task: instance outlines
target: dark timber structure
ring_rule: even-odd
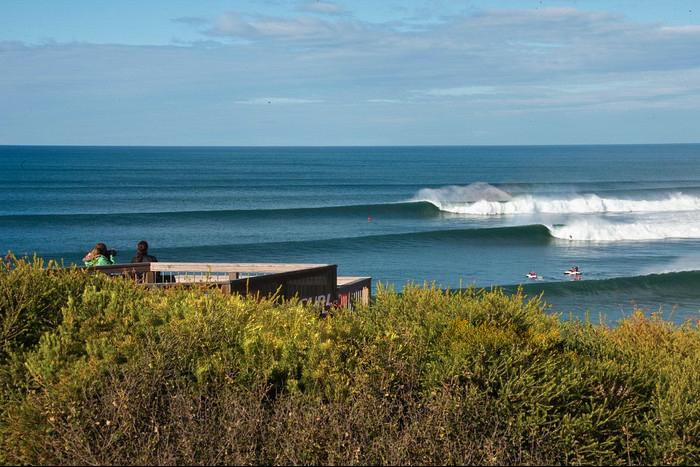
[[[297,298],[304,303],[325,305],[334,303],[340,306],[351,308],[356,304],[369,305],[371,290],[371,277],[337,277],[337,265],[321,264],[234,263],[190,263],[156,262],[154,263],[120,264],[105,266],[98,266],[91,269],[110,275],[130,277],[147,286],[154,287],[190,286],[197,284],[204,284],[219,288],[225,293],[266,297],[276,294],[285,299]]]

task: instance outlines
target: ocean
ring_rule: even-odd
[[[0,250],[77,262],[99,240],[116,249],[120,260],[128,263],[139,240],[148,240],[152,254],[162,261],[227,262],[300,262],[337,264],[339,275],[373,277],[373,281],[400,290],[409,283],[452,289],[501,286],[512,292],[521,284],[529,297],[543,292],[552,313],[613,323],[640,308],[677,322],[700,317],[700,145],[611,145],[603,146],[239,147],[124,147],[0,146]],[[575,265],[584,273],[576,278],[563,272]],[[537,281],[525,277],[530,270],[538,273]]]

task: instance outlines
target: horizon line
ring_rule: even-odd
[[[127,147],[140,148],[356,148],[385,147],[501,147],[561,147],[584,146],[662,146],[685,145],[700,145],[700,142],[675,142],[671,143],[557,143],[535,144],[381,144],[373,145],[369,144],[347,145],[224,145],[220,144],[208,145],[193,144],[187,145],[152,144],[0,144],[0,147],[68,147],[123,148]]]

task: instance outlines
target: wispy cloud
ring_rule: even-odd
[[[664,26],[659,28],[659,32],[663,33],[672,34],[682,34],[693,35],[700,40],[700,25],[683,25],[681,26]]]
[[[675,72],[655,72],[645,73],[633,79],[626,75],[608,75],[604,77],[589,75],[579,78],[580,81],[566,81],[524,85],[513,84],[487,88],[487,92],[478,92],[470,87],[417,92],[416,95],[430,95],[455,99],[465,99],[472,105],[480,105],[490,112],[516,112],[520,113],[553,111],[600,110],[616,111],[627,110],[661,109],[665,108],[682,109],[700,108],[700,68],[686,72],[687,80],[680,82]]]
[[[371,99],[367,99],[367,102],[371,103],[382,104],[399,104],[404,102],[404,101],[397,99],[378,98],[375,98]]]
[[[244,100],[239,100],[234,102],[238,104],[263,105],[279,105],[302,104],[311,104],[324,102],[322,100],[314,99],[295,98],[285,97],[260,97]]]
[[[481,116],[508,113],[587,112],[594,114],[651,109],[700,111],[700,28],[696,25],[672,25],[633,22],[618,15],[567,8],[531,10],[497,9],[436,18],[417,27],[408,22],[374,23],[340,12],[334,2],[312,2],[286,14],[261,14],[231,11],[209,19],[201,17],[183,17],[172,20],[192,28],[191,37],[203,39],[164,46],[138,46],[73,43],[26,44],[19,42],[0,42],[0,107],[4,109],[48,109],[45,123],[79,114],[74,108],[94,117],[96,108],[112,118],[123,113],[125,121],[155,111],[149,122],[180,116],[191,122],[211,112],[254,123],[265,105],[277,105],[275,118],[288,118],[287,123],[298,123],[301,113],[315,116],[319,124],[338,120],[338,128],[351,128],[346,119],[359,119],[371,111],[374,120],[417,125],[437,122],[434,128],[457,127],[469,111]],[[34,125],[31,120],[20,121],[21,112],[3,112],[4,123]],[[357,116],[337,112],[338,106],[346,104],[356,110]],[[413,113],[405,119],[409,105]]]
[[[312,1],[307,1],[300,5],[299,10],[306,12],[330,15],[345,15],[349,13],[344,7],[334,2],[329,1],[317,0],[310,0]]]
[[[623,81],[635,81],[641,73],[683,71],[685,79],[674,78],[685,86],[695,86],[690,71],[700,68],[700,33],[695,25],[672,26],[634,23],[612,14],[563,8],[536,10],[494,10],[446,18],[439,22],[424,25],[421,30],[404,29],[402,23],[373,24],[346,17],[322,18],[310,16],[267,16],[228,12],[211,21],[196,17],[176,18],[204,32],[204,36],[218,40],[180,43],[178,49],[167,47],[130,48],[127,62],[117,56],[115,77],[128,62],[158,63],[163,56],[166,69],[179,68],[178,63],[201,75],[199,81],[209,82],[235,73],[235,82],[254,88],[258,95],[271,95],[277,88],[311,88],[319,95],[378,94],[391,89],[392,98],[494,97],[509,88],[512,94],[539,86],[581,81],[583,76],[596,86],[607,81],[612,73]],[[33,62],[31,55],[43,55],[42,60],[54,60],[58,74],[71,63],[70,58],[63,62],[57,59],[61,50],[76,49],[68,44],[45,45],[43,49],[15,43],[5,43],[0,50],[8,50],[5,79],[34,81],[31,74],[20,78],[19,73]],[[104,54],[125,55],[126,48],[84,44],[79,54],[101,47]],[[148,64],[143,70],[133,69],[134,77],[151,69]],[[601,89],[587,89],[589,93],[603,95]],[[245,75],[236,71],[245,66]]]
[[[464,86],[462,87],[458,87],[434,89],[412,91],[415,92],[413,93],[427,96],[446,97],[458,97],[475,96],[496,94],[497,90],[492,86]]]
[[[171,21],[178,23],[182,23],[187,25],[199,27],[200,26],[204,26],[210,23],[210,20],[203,17],[195,17],[189,16],[191,17],[183,17],[173,18]]]
[[[349,34],[357,34],[359,28],[357,23],[337,20],[330,21],[310,16],[299,16],[290,18],[255,15],[245,15],[238,12],[227,12],[217,18],[209,29],[204,32],[209,35],[224,36],[254,40],[274,39],[295,40],[305,40],[309,39],[322,40],[337,37],[343,37]]]

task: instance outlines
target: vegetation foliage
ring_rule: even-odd
[[[127,281],[35,260],[13,259],[0,269],[0,464],[666,464],[698,464],[700,460],[700,333],[697,324],[678,326],[638,312],[614,328],[563,319],[548,313],[540,297],[472,289],[458,292],[408,285],[400,295],[379,285],[373,305],[353,311],[337,310],[325,318],[296,302],[256,301],[205,289],[150,290]]]

